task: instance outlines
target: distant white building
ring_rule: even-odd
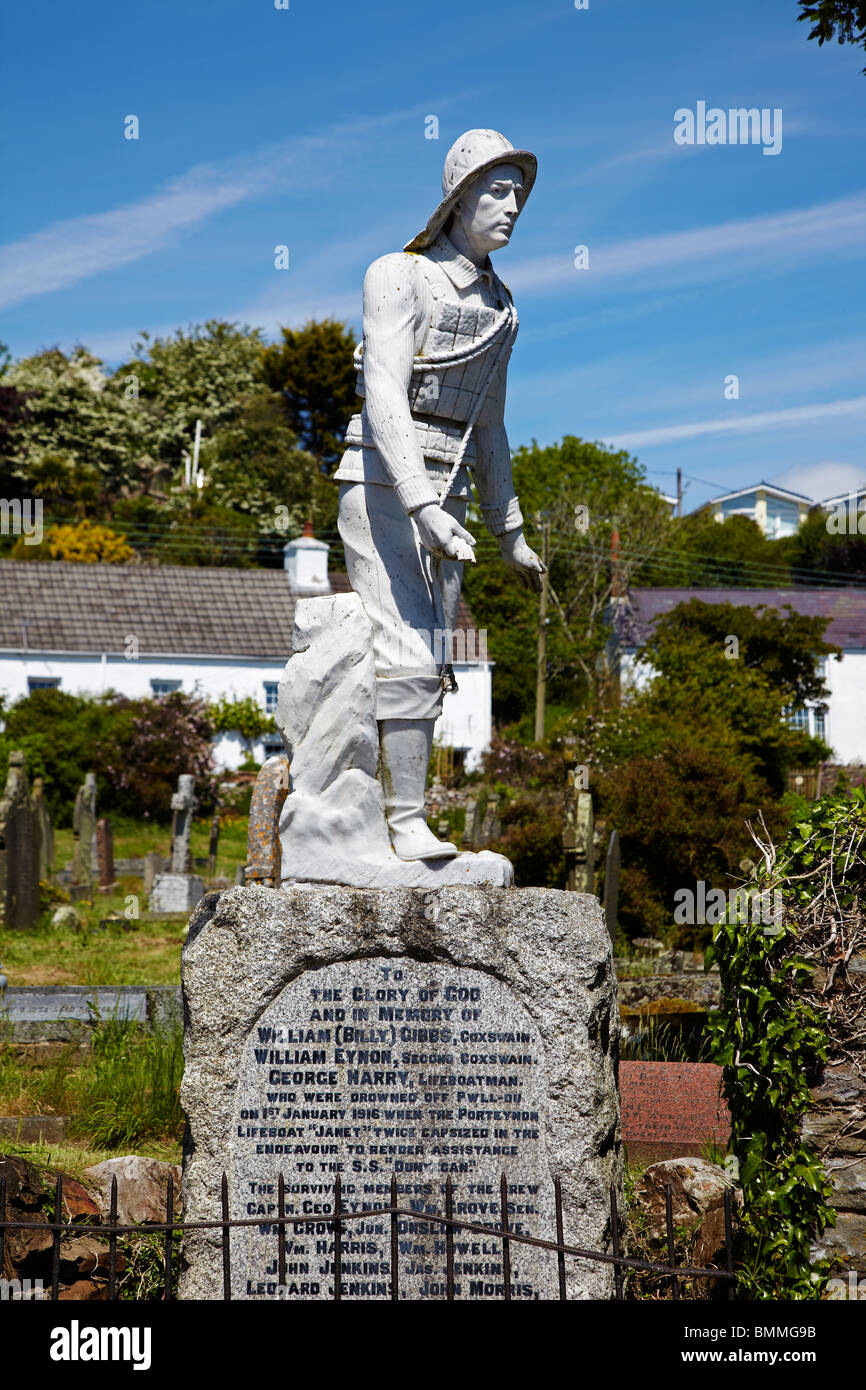
[[[809,497],[761,481],[756,485],[716,497],[699,507],[695,511],[709,511],[716,521],[723,522],[733,516],[745,516],[755,521],[767,539],[776,539],[795,534],[803,523],[812,507],[816,504]]]
[[[697,598],[702,602],[782,609],[789,605],[797,614],[829,618],[824,637],[843,650],[842,660],[826,659],[823,672],[829,693],[824,702],[790,713],[791,720],[827,742],[833,750],[834,761],[845,764],[866,765],[866,589],[845,588],[737,589],[631,589],[624,612],[618,618],[620,674],[623,688],[642,686],[652,675],[651,667],[637,661],[637,649],[646,640],[656,619],[681,603]]]
[[[176,690],[214,700],[252,698],[266,712],[275,713],[279,681],[291,650],[295,603],[298,598],[350,590],[345,573],[328,573],[328,545],[307,534],[285,545],[284,570],[93,564],[0,560],[0,692],[9,704],[39,687],[54,686],[74,694],[97,694],[111,690],[133,698],[160,696]],[[455,668],[459,691],[446,695],[435,737],[440,744],[455,749],[468,771],[477,768],[492,736],[491,664],[478,640],[468,609],[462,599],[457,624]],[[235,769],[249,756],[239,734],[219,736],[214,757],[219,767]],[[259,741],[252,754],[259,761],[283,748],[278,734]]]

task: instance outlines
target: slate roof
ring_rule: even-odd
[[[632,589],[629,595],[630,610],[626,645],[632,646],[644,641],[657,617],[668,612],[678,604],[694,598],[707,603],[725,603],[756,607],[760,605],[780,609],[789,604],[799,615],[828,617],[830,621],[825,631],[825,639],[844,649],[866,648],[866,588],[798,588],[787,589],[674,588]]]
[[[0,650],[97,653],[123,653],[129,634],[137,635],[141,657],[153,654],[228,656],[284,660],[290,652],[296,599],[283,569],[240,569],[0,560]],[[334,593],[349,592],[348,577],[334,571],[329,575]],[[473,619],[462,599],[456,625],[461,629],[470,627]]]

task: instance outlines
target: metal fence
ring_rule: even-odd
[[[445,1229],[446,1300],[455,1300],[454,1231],[467,1231],[498,1239],[502,1248],[503,1300],[511,1301],[511,1253],[513,1245],[529,1246],[557,1253],[559,1300],[566,1300],[566,1258],[613,1265],[615,1298],[623,1300],[623,1275],[626,1270],[667,1276],[672,1300],[681,1299],[681,1280],[709,1279],[726,1285],[726,1298],[734,1298],[733,1230],[730,1189],[724,1191],[725,1269],[683,1266],[676,1263],[671,1184],[665,1187],[667,1264],[644,1261],[621,1254],[619,1213],[615,1187],[609,1190],[612,1253],[580,1248],[564,1243],[561,1179],[554,1179],[556,1240],[547,1240],[513,1231],[509,1226],[506,1176],[502,1174],[500,1186],[500,1224],[494,1227],[453,1216],[453,1187],[451,1177],[446,1179],[444,1213],[423,1212],[424,1220]],[[286,1213],[284,1177],[278,1176],[278,1217],[229,1218],[228,1178],[222,1174],[220,1221],[186,1221],[174,1219],[174,1179],[168,1178],[165,1221],[121,1226],[118,1221],[117,1179],[112,1177],[108,1220],[105,1225],[58,1220],[63,1208],[63,1178],[56,1179],[53,1222],[8,1221],[7,1217],[7,1179],[0,1179],[0,1272],[4,1268],[6,1233],[31,1230],[52,1232],[52,1267],[50,1300],[57,1301],[59,1293],[62,1239],[84,1234],[108,1236],[108,1300],[117,1300],[117,1261],[119,1237],[164,1235],[164,1301],[173,1298],[174,1234],[192,1230],[220,1230],[222,1243],[223,1300],[231,1301],[231,1229],[260,1226],[276,1227],[278,1285],[286,1286],[286,1227],[304,1227],[310,1219]],[[349,1212],[342,1205],[342,1181],[337,1175],[334,1186],[334,1209],[327,1222],[334,1229],[333,1301],[342,1300],[342,1246],[345,1232],[355,1221],[388,1218],[390,1225],[390,1299],[400,1299],[399,1218],[418,1219],[418,1210],[400,1207],[396,1176],[391,1176],[389,1205]]]

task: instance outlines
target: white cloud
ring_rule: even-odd
[[[832,461],[822,461],[812,464],[798,464],[787,469],[768,480],[778,485],[818,500],[822,500],[862,488],[866,485],[866,463],[856,464]]]
[[[848,416],[866,415],[866,395],[830,402],[702,421],[619,434],[615,432],[605,435],[623,449],[673,443],[698,437],[726,434],[745,434]]]
[[[813,207],[614,243],[595,242],[589,245],[589,270],[574,269],[572,248],[564,247],[563,252],[508,265],[508,284],[518,293],[554,291],[569,283],[579,290],[604,280],[607,289],[611,280],[651,274],[655,285],[659,273],[672,273],[680,284],[696,278],[703,280],[723,279],[764,264],[775,271],[803,262],[816,267],[829,256],[851,251],[860,256],[866,247],[866,193]]]
[[[423,108],[419,107],[369,119],[348,121],[319,135],[271,146],[233,160],[197,165],[142,199],[113,210],[61,221],[0,249],[0,307],[6,307],[31,297],[63,288],[107,270],[112,270],[163,249],[221,211],[252,198],[273,193],[293,184],[325,183],[335,176],[341,163],[354,151],[363,150],[374,129],[400,122]]]

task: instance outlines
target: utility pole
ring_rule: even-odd
[[[536,742],[542,741],[544,736],[547,676],[547,611],[549,578],[550,522],[544,522],[542,528],[543,545],[542,550],[542,557],[545,567],[545,571],[542,577],[542,587],[539,599],[539,620],[535,719],[534,737]]]
[[[679,466],[676,471],[677,483],[677,504],[676,513],[677,517],[682,517],[682,499],[683,495],[682,488],[682,471]]]

